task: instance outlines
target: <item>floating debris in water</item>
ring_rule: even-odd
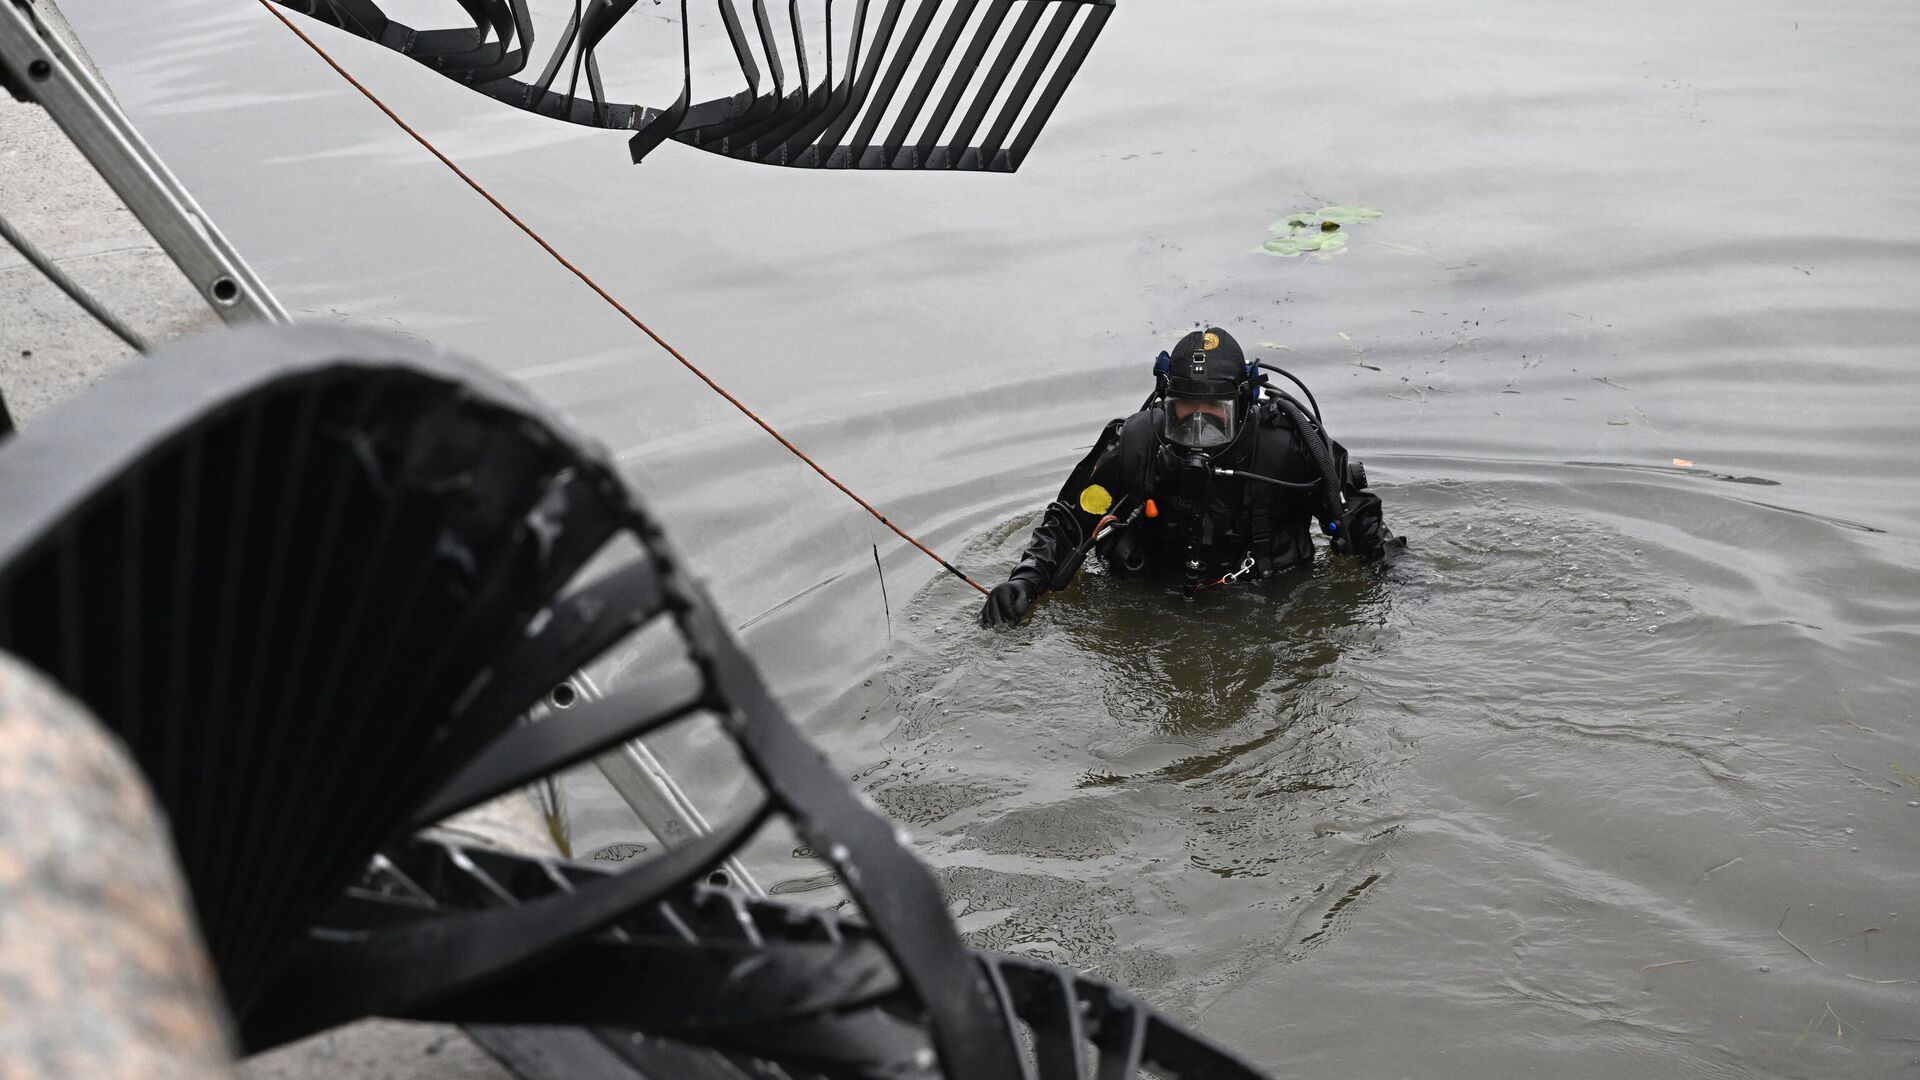
[[[1292,215],[1269,226],[1271,235],[1260,248],[1263,253],[1283,257],[1296,257],[1307,254],[1316,254],[1325,259],[1344,252],[1347,248],[1346,232],[1343,227],[1372,221],[1382,216],[1382,212],[1371,208],[1355,206],[1328,206],[1312,212]]]

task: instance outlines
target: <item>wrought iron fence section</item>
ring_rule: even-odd
[[[789,0],[780,28],[764,0],[752,0],[745,20],[735,0],[718,0],[718,14],[745,89],[725,96],[695,101],[692,33],[688,0],[679,3],[681,93],[663,108],[608,100],[599,48],[635,7],[634,0],[592,0],[577,4],[534,75],[535,27],[523,0],[458,0],[466,25],[419,29],[390,18],[375,0],[274,0],[283,6],[385,46],[481,93],[526,111],[576,124],[631,131],[630,154],[636,163],[669,138],[706,151],[757,163],[806,168],[909,169],[1013,172],[1024,162],[1111,15],[1114,0],[840,0],[837,35],[835,0]]]

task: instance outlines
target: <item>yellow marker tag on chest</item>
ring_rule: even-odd
[[[1113,499],[1109,491],[1096,483],[1084,489],[1079,496],[1079,506],[1085,512],[1094,515],[1104,515],[1112,507]]]

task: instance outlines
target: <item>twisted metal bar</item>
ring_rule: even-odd
[[[825,910],[698,885],[631,911],[605,933],[503,983],[417,1008],[408,1016],[496,1024],[567,1022],[631,1030],[837,1076],[939,1076],[926,1062],[933,1039],[898,973],[886,963],[877,932],[863,921]],[[1174,1024],[1122,989],[1030,958],[971,949],[971,960],[991,984],[997,1007],[1025,1036],[1020,1071],[1007,1074],[1053,1080],[1139,1076],[1143,1071],[1195,1080],[1264,1080],[1266,1074],[1230,1050]],[[423,835],[386,849],[322,923],[342,936],[384,926],[428,923],[435,915],[522,905],[550,893],[590,888],[606,870],[468,846],[446,837]],[[605,1044],[638,1066],[658,1060],[648,1043],[615,1037]]]
[[[490,97],[530,112],[577,124],[633,131],[629,153],[636,164],[666,139],[741,160],[790,167],[1014,172],[1023,163],[1111,14],[1114,0],[993,0],[982,10],[978,0],[854,0],[843,38],[834,36],[833,0],[789,0],[784,18],[791,36],[780,34],[764,0],[750,0],[751,34],[732,0],[716,0],[745,90],[696,103],[692,99],[692,55],[687,0],[679,2],[683,77],[679,98],[663,109],[607,101],[596,50],[635,6],[635,0],[579,1],[536,77],[517,78],[530,62],[536,30],[522,0],[459,0],[471,26],[417,30],[389,17],[374,0],[273,0],[281,5],[388,47]],[[827,61],[816,81],[809,57],[816,52]],[[1007,17],[1017,2],[1022,12],[1008,28]],[[569,76],[564,90],[555,87],[563,70]]]

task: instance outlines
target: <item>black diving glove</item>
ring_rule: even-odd
[[[1383,558],[1391,541],[1396,539],[1383,523],[1380,498],[1369,491],[1360,491],[1349,495],[1347,510],[1341,517],[1332,538],[1334,552],[1358,557],[1371,564]]]
[[[984,627],[990,627],[1016,624],[1024,618],[1041,592],[1039,584],[1031,579],[1017,575],[994,587],[989,593],[980,613],[980,624]]]

